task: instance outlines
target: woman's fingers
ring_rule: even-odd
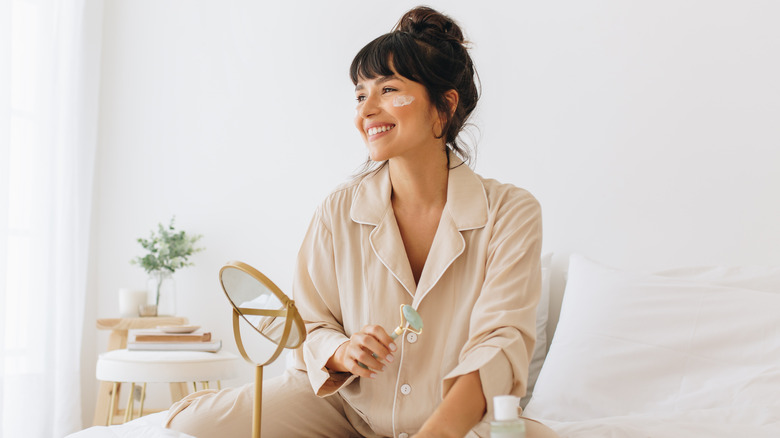
[[[368,329],[371,326],[367,326],[362,333],[362,347],[370,352],[377,359],[388,363],[393,362],[394,358],[392,351],[395,347],[391,339],[381,327]]]
[[[350,356],[355,360],[367,366],[371,369],[376,371],[380,371],[384,369],[384,365],[381,361],[381,357],[374,352],[380,350],[380,344],[371,336],[360,332],[355,334],[354,334],[350,343]]]
[[[355,349],[352,357],[353,361],[349,365],[351,373],[364,377],[374,378],[377,372],[384,371],[385,367],[386,366],[364,350],[360,349]]]
[[[344,366],[353,374],[363,377],[372,378],[376,377],[376,373],[383,371],[386,367],[386,364],[394,360],[392,353],[396,348],[390,337],[381,326],[370,325],[365,327],[360,331],[353,334],[344,352]]]
[[[371,335],[380,343],[382,352],[374,350],[374,352],[382,357],[385,357],[392,354],[397,348],[389,334],[381,326],[372,325],[364,327],[363,331]],[[387,361],[392,362],[392,359]]]

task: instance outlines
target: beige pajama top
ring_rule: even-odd
[[[392,208],[389,166],[335,190],[317,209],[300,250],[292,294],[306,324],[308,338],[296,354],[296,365],[307,373],[315,394],[326,397],[337,392],[379,435],[393,436],[417,431],[443,399],[457,377],[478,370],[489,409],[485,420],[492,418],[492,396],[503,394],[524,395],[535,336],[535,310],[540,294],[541,211],[537,200],[523,189],[480,177],[464,164],[449,170],[446,204],[418,285],[414,280]],[[358,378],[348,373],[332,373],[324,366],[338,347],[369,323],[381,325],[389,333],[400,324],[399,305],[411,304],[423,318],[424,330],[419,336],[408,333],[396,339],[395,361],[373,379]]]

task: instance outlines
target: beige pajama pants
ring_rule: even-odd
[[[283,375],[264,381],[261,432],[264,438],[313,437],[337,438],[346,437],[363,437],[378,438],[365,421],[337,394],[322,398],[315,395],[305,372],[288,368]],[[201,438],[251,438],[254,382],[237,388],[227,388],[220,391],[208,390],[193,393],[173,405],[169,411],[166,427]],[[557,438],[557,434],[541,423],[526,418],[526,438]],[[481,436],[473,431],[466,436],[475,437]]]
[[[263,437],[378,437],[338,394],[322,398],[315,395],[305,372],[288,368],[283,375],[263,381],[263,402],[261,418],[261,433]],[[220,391],[208,390],[193,393],[176,403],[170,408],[166,427],[201,438],[251,438],[252,412],[254,393],[254,382],[240,387],[224,389]]]

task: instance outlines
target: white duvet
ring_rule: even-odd
[[[557,432],[561,438],[738,438],[746,437],[755,438],[780,438],[780,412],[766,408],[761,409],[741,410],[714,409],[672,414],[642,414],[619,416],[568,422],[547,420],[543,422]],[[190,438],[192,436],[165,429],[161,425],[166,413],[162,412],[137,419],[123,425],[108,427],[93,427],[71,435],[66,438]]]
[[[66,438],[195,438],[190,435],[163,428],[162,424],[168,412],[160,412],[153,414],[144,416],[124,424],[109,427],[101,426],[95,426],[67,436]]]
[[[740,438],[780,438],[780,421],[775,413],[759,410],[727,412],[721,409],[699,411],[668,414],[637,414],[567,422],[560,422],[548,420],[543,422],[557,432],[561,438]]]

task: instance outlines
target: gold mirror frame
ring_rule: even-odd
[[[227,262],[219,271],[220,284],[233,309],[232,315],[233,331],[237,347],[243,358],[256,366],[255,379],[255,392],[253,408],[252,433],[252,438],[260,438],[261,434],[262,391],[263,367],[271,363],[278,358],[284,348],[295,348],[302,344],[306,336],[305,326],[293,300],[289,299],[274,283],[263,274],[248,264],[238,261]],[[281,309],[261,309],[242,307],[235,303],[228,292],[223,281],[223,273],[229,269],[234,269],[242,272],[253,278],[275,296],[283,304]],[[245,349],[241,338],[239,322],[241,318],[255,329],[259,334],[277,345],[276,349],[269,359],[261,364],[257,363],[250,358]],[[265,334],[260,327],[255,326],[245,315],[260,316],[274,318],[284,318],[284,325],[281,337],[276,340]],[[288,346],[288,340],[293,329],[297,331],[297,341]]]

